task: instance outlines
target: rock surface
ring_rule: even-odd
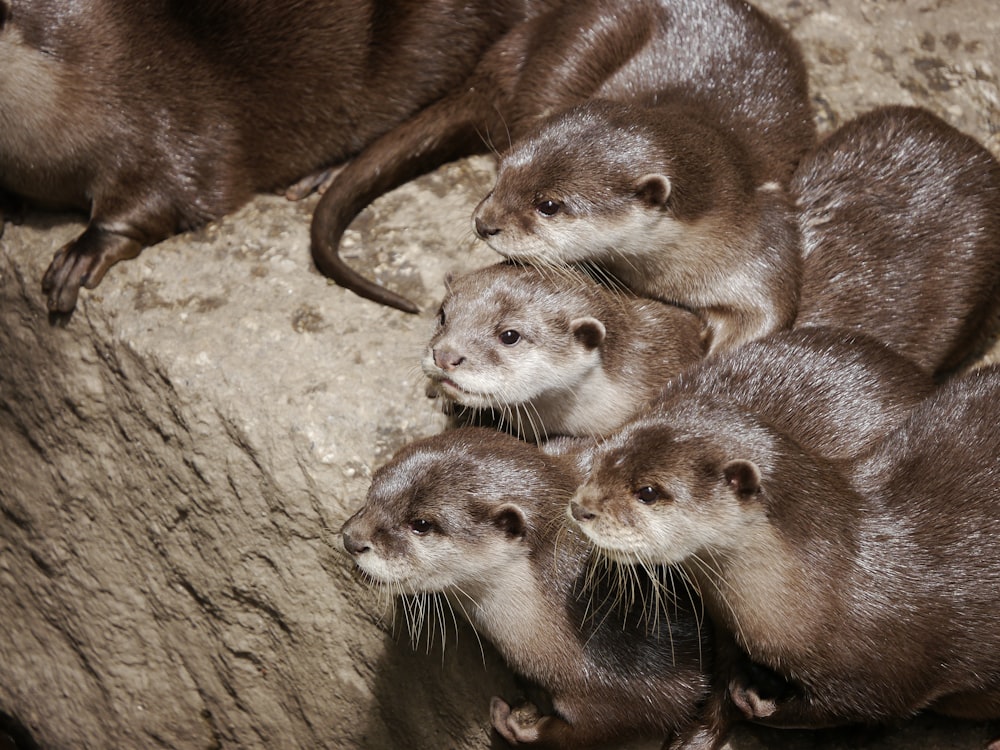
[[[203,230],[169,240],[112,270],[65,327],[49,325],[39,279],[56,249],[82,229],[78,217],[35,213],[0,237],[0,712],[19,718],[42,748],[501,748],[489,731],[488,704],[491,694],[515,695],[515,682],[494,653],[462,625],[412,649],[377,599],[353,580],[337,531],[364,496],[371,472],[405,442],[440,429],[443,421],[425,397],[418,363],[447,270],[468,270],[496,259],[472,234],[470,212],[492,182],[492,161],[481,157],[451,164],[384,197],[359,217],[346,237],[345,254],[356,266],[420,302],[425,313],[415,317],[378,307],[329,284],[310,267],[307,226],[315,199],[296,204],[269,195]],[[923,104],[1000,154],[1000,16],[991,0],[762,0],[758,4],[784,21],[800,41],[810,65],[817,117],[824,132],[877,103]],[[770,747],[981,748],[992,735],[990,725],[923,718],[897,728],[866,732],[781,733],[757,729],[740,732],[730,744],[736,750]]]

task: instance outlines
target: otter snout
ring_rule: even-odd
[[[433,359],[438,368],[444,371],[449,371],[454,369],[463,363],[466,358],[462,355],[449,347],[433,348]]]
[[[371,549],[371,545],[365,540],[359,539],[352,535],[350,531],[346,530],[342,532],[342,539],[345,550],[350,554],[355,557]]]
[[[501,229],[493,224],[486,221],[481,216],[477,215],[474,220],[475,230],[478,236],[485,240],[500,233]]]
[[[590,521],[597,517],[595,513],[587,509],[575,500],[572,500],[569,505],[569,513],[574,520],[581,523]]]

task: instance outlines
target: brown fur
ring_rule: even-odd
[[[749,410],[779,429],[788,432],[811,451],[833,461],[857,457],[887,435],[934,389],[931,377],[910,360],[880,342],[860,334],[836,328],[803,327],[795,330],[777,332],[705,361],[680,374],[662,390],[657,408],[691,399],[735,405]]]
[[[726,130],[725,120],[713,120],[714,111],[692,106],[681,99],[654,106],[593,101],[564,113],[515,146],[502,161],[495,188],[478,206],[475,218],[477,231],[495,250],[512,259],[544,265],[575,263],[599,269],[600,273],[640,295],[687,306],[704,316],[711,332],[711,353],[716,353],[772,331],[792,326],[797,308],[799,279],[799,241],[789,200],[771,171],[761,168],[751,143]]]
[[[662,617],[649,619],[635,600],[622,607],[599,581],[589,597],[580,595],[589,574],[587,547],[576,533],[563,527],[563,508],[582,476],[571,444],[561,441],[554,456],[511,436],[482,428],[461,428],[408,445],[375,474],[366,503],[343,527],[343,544],[364,576],[401,594],[442,593],[498,648],[513,669],[550,692],[555,713],[539,717],[532,705],[512,709],[502,698],[493,698],[493,725],[511,744],[551,748],[578,748],[634,736],[665,736],[690,724],[707,686],[705,668],[712,658],[687,591],[666,581]]]
[[[320,271],[362,295],[413,312],[416,306],[354,273],[337,255],[337,242],[353,217],[377,195],[444,161],[491,148],[499,154],[528,135],[548,117],[593,99],[648,103],[673,102],[694,108],[709,121],[722,119],[720,139],[740,144],[740,166],[746,168],[754,185],[770,181],[786,183],[797,161],[813,144],[814,130],[809,110],[805,70],[794,42],[777,24],[746,3],[733,0],[587,0],[552,9],[515,28],[495,44],[463,87],[372,145],[337,176],[318,207],[313,224],[313,254]],[[569,169],[581,172],[580,162],[570,159]],[[539,197],[527,196],[532,210]]]
[[[643,403],[657,394],[669,378],[701,360],[705,351],[702,324],[695,314],[674,306],[609,291],[582,274],[569,269],[544,271],[500,263],[448,281],[448,292],[439,309],[438,323],[422,362],[432,390],[461,421],[482,418],[481,411],[526,439],[542,439],[557,435],[599,436],[619,426]]]
[[[940,377],[972,359],[990,337],[1000,303],[1000,165],[983,146],[923,109],[896,106],[877,109],[846,123],[803,160],[792,179],[791,190],[796,197],[803,248],[803,277],[797,325],[838,325],[874,336]]]
[[[255,0],[82,0],[2,0],[0,8],[0,188],[46,203],[77,206],[91,211],[86,232],[58,252],[42,283],[52,312],[71,312],[81,287],[94,288],[113,263],[137,255],[143,247],[232,211],[257,191],[284,187],[308,173],[352,157],[371,141],[463,82],[487,45],[526,15],[525,3],[514,0],[472,3],[450,0],[374,2],[370,0],[307,1],[279,7]]]
[[[995,622],[1000,582],[1000,557],[991,541],[1000,531],[1000,474],[995,470],[1000,441],[1000,368],[953,380],[918,406],[879,446],[849,464],[834,465],[787,434],[740,408],[687,400],[627,426],[606,441],[594,457],[593,470],[574,500],[573,514],[589,537],[619,559],[682,566],[698,583],[711,616],[750,657],[787,679],[796,690],[767,706],[766,722],[781,726],[822,726],[903,718],[926,708],[969,718],[1000,718],[1000,643]],[[684,747],[717,747],[727,728],[718,688],[728,686],[737,698],[755,692],[722,676],[702,728]]]

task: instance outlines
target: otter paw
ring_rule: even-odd
[[[42,280],[42,290],[48,297],[48,308],[52,313],[68,314],[75,308],[81,287],[95,288],[112,265],[122,260],[133,258],[141,252],[142,244],[126,236],[105,231],[91,224],[80,237],[62,247],[55,255]]]
[[[344,165],[337,165],[306,176],[290,186],[283,192],[287,200],[298,201],[304,199],[313,193],[324,194],[342,169]]]
[[[776,700],[763,698],[753,687],[735,683],[730,683],[730,696],[732,701],[745,717],[749,720],[766,718],[774,714],[778,707]]]
[[[515,746],[535,743],[540,739],[539,722],[544,718],[533,703],[525,702],[513,708],[501,698],[495,696],[491,701],[491,715],[493,726],[502,737],[510,744]]]

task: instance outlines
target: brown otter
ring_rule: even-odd
[[[308,173],[351,157],[375,138],[465,81],[486,46],[529,14],[530,0],[469,2],[465,0],[297,2],[279,10],[257,0],[130,0],[116,3],[105,0],[0,0],[0,188],[42,202],[90,209],[90,221],[84,233],[57,253],[42,282],[50,310],[64,314],[74,308],[80,287],[94,288],[112,264],[137,255],[145,246],[234,210],[256,191],[284,187]]]
[[[575,263],[594,267],[637,294],[694,308],[706,319],[711,333],[711,354],[792,325],[797,311],[800,263],[799,240],[789,198],[749,138],[730,133],[723,118],[715,118],[713,110],[670,99],[657,106],[594,101],[565,112],[519,143],[502,159],[495,187],[475,211],[476,232],[495,250],[510,259],[544,265]]]
[[[982,145],[920,108],[892,106],[868,112],[842,126],[801,161],[789,188],[796,198],[804,259],[797,324],[834,325],[857,330],[878,338],[938,375],[952,371],[980,352],[1000,305],[1000,165]]]
[[[546,271],[500,263],[451,279],[439,311],[437,327],[421,362],[434,394],[441,397],[452,411],[466,409],[496,413],[496,420],[526,439],[540,440],[556,435],[597,436],[611,431],[627,420],[641,404],[657,394],[669,378],[701,360],[704,353],[703,327],[696,315],[681,308],[606,289],[583,274],[569,268]]]
[[[312,230],[312,254],[319,270],[362,295],[413,313],[415,305],[354,273],[337,255],[339,239],[356,213],[381,193],[446,160],[491,149],[500,154],[515,144],[502,163],[494,205],[514,164],[528,155],[540,159],[535,177],[552,176],[554,183],[539,188],[560,189],[562,179],[586,181],[585,173],[597,163],[629,161],[637,152],[632,138],[621,144],[600,134],[583,133],[580,143],[556,143],[530,135],[535,127],[557,113],[595,99],[668,105],[682,120],[667,149],[694,147],[714,160],[721,149],[739,154],[712,171],[723,189],[752,194],[739,224],[776,232],[774,243],[786,242],[782,191],[767,189],[771,183],[785,186],[797,162],[814,143],[805,69],[796,44],[778,24],[747,3],[734,0],[587,0],[538,16],[517,27],[493,45],[465,85],[371,145],[337,175],[316,210]],[[618,178],[609,187],[622,202],[614,216],[631,215],[644,205],[650,214],[667,214],[683,205],[683,220],[706,216],[713,189],[695,184],[674,185],[659,172],[634,174],[632,165],[625,173],[633,182],[623,189]],[[563,211],[558,223],[574,208],[587,207],[557,190],[557,194],[524,194],[516,209],[533,221],[546,221],[546,212]],[[487,210],[481,208],[478,225],[491,244],[504,242]],[[748,217],[758,197],[767,219]],[[685,179],[708,172],[685,162]],[[794,313],[794,304],[778,316],[783,320]],[[730,206],[734,198],[720,195],[719,200]],[[793,258],[784,267],[794,277]],[[673,153],[675,161],[684,162],[683,154]],[[577,148],[594,152],[575,155]],[[703,231],[717,234],[718,226]]]
[[[570,511],[585,534],[608,556],[627,564],[679,566],[697,583],[711,616],[752,659],[770,668],[796,686],[796,692],[768,707],[766,722],[780,726],[822,726],[886,721],[928,709],[963,718],[1000,718],[1000,644],[994,616],[1000,603],[1000,553],[992,542],[1000,532],[1000,472],[996,471],[1000,439],[1000,368],[995,367],[946,382],[869,454],[837,466],[746,410],[706,401],[686,400],[628,424],[595,450],[591,474],[574,497]],[[728,726],[713,713],[685,747],[717,747]]]
[[[627,736],[665,736],[691,723],[707,687],[706,671],[711,662],[710,644],[705,640],[689,593],[682,585],[662,604],[662,617],[647,619],[638,600],[625,605],[607,597],[605,581],[590,596],[580,596],[590,575],[588,546],[563,524],[565,505],[582,477],[578,462],[564,440],[552,456],[507,434],[480,428],[458,428],[406,446],[374,475],[366,503],[343,527],[343,543],[365,580],[403,595],[442,593],[503,655],[512,668],[550,692],[555,714],[538,716],[529,705],[515,709],[499,697],[492,701],[492,720],[497,731],[512,744],[556,748],[584,747]]]

